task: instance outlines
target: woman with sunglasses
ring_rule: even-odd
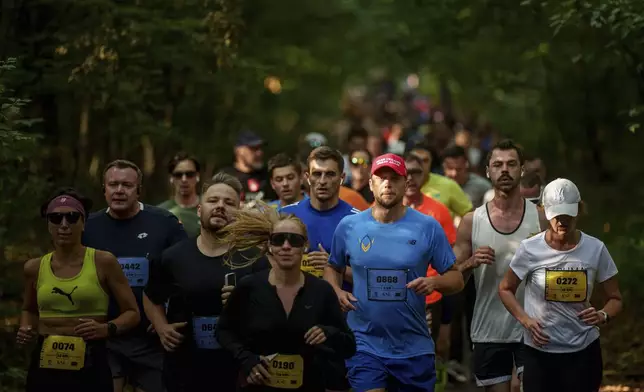
[[[306,228],[300,220],[291,215],[281,215],[269,206],[261,205],[261,211],[245,210],[238,213],[235,221],[226,227],[226,240],[236,249],[259,247],[268,256],[273,268],[248,277],[240,281],[232,293],[220,317],[217,332],[219,343],[233,354],[241,365],[242,389],[252,391],[276,391],[282,389],[297,391],[323,391],[325,383],[317,355],[322,352],[348,358],[354,354],[356,347],[355,338],[346,323],[335,293],[328,283],[300,270],[302,256],[308,244]]]
[[[54,251],[39,258],[29,260],[24,267],[25,284],[23,306],[17,340],[20,345],[37,339],[37,344],[32,356],[26,382],[26,392],[59,390],[67,392],[87,391],[106,392],[113,390],[112,377],[106,354],[105,339],[138,325],[140,318],[136,302],[127,280],[116,259],[112,254],[85,247],[80,243],[87,212],[93,203],[72,189],[65,189],[58,192],[41,207],[41,215],[47,219]],[[109,295],[116,299],[120,309],[120,316],[110,321],[107,317]]]

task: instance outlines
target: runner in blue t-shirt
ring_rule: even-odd
[[[372,390],[433,391],[435,382],[434,347],[425,319],[425,296],[436,290],[444,294],[452,294],[464,288],[462,276],[454,267],[455,256],[439,223],[433,218],[403,206],[406,178],[406,170],[403,158],[393,154],[386,154],[374,160],[370,185],[375,197],[375,204],[371,209],[345,218],[339,224],[334,235],[329,264],[325,271],[325,277],[334,287],[344,310],[349,312],[347,320],[356,337],[358,353],[347,362],[349,381],[354,391],[359,392]],[[352,267],[354,288],[351,294],[340,289],[342,273],[349,263]],[[442,276],[425,277],[429,264]]]
[[[305,256],[301,269],[318,277],[323,277],[324,266],[328,264],[328,258],[334,232],[340,221],[346,216],[361,212],[339,198],[339,193],[344,177],[343,169],[344,161],[339,151],[325,146],[314,149],[309,156],[307,160],[308,167],[306,175],[310,188],[310,197],[280,209],[281,213],[295,215],[306,225],[310,247],[309,251]],[[350,389],[346,376],[346,370],[343,358],[328,358],[328,364],[325,368],[326,390],[343,391]],[[350,273],[346,273],[345,289],[350,290]]]

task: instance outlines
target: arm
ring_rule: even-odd
[[[20,322],[20,328],[25,328],[32,329],[37,327],[39,322],[39,314],[37,302],[37,297],[36,286],[40,264],[40,259],[37,258],[29,260],[25,263],[23,271],[25,282],[24,281],[23,301]]]
[[[344,281],[350,284],[353,284],[353,276],[351,267],[347,266],[344,271],[343,277]]]
[[[621,312],[623,306],[621,293],[619,289],[617,278],[614,276],[601,283],[600,284],[603,290],[607,300],[602,310],[607,314],[609,319],[614,317]]]
[[[500,284],[498,290],[499,297],[508,311],[517,320],[523,325],[529,317],[516,297],[516,292],[522,280],[517,275],[512,268],[509,268],[504,278]]]
[[[103,271],[106,285],[119,306],[120,316],[110,321],[117,326],[117,333],[121,333],[134,327],[140,322],[140,313],[134,295],[122,270],[115,256],[107,252],[96,251],[96,260]]]
[[[246,331],[249,321],[247,315],[252,313],[246,311],[250,301],[250,292],[251,288],[248,283],[253,278],[248,278],[241,281],[247,283],[240,283],[232,292],[226,304],[223,308],[218,321],[216,331],[216,337],[222,347],[230,352],[236,360],[241,366],[242,373],[244,377],[248,376],[253,368],[261,362],[259,356],[255,354],[244,344],[243,339],[239,332]]]
[[[346,320],[335,295],[332,288],[327,283],[323,282],[324,296],[322,320],[323,325],[318,326],[323,330],[327,340],[322,344],[337,353],[336,354],[345,359],[352,357],[356,351],[356,345],[355,336],[348,326]]]
[[[145,314],[156,331],[162,331],[164,326],[168,324],[166,313],[165,305],[171,295],[172,277],[168,270],[166,252],[163,252],[161,256],[150,260],[150,275],[143,294],[143,306]]]
[[[329,283],[336,293],[340,292],[342,288],[343,277],[346,273],[347,265],[346,260],[344,231],[345,232],[344,221],[341,221],[338,226],[337,226],[332,239],[331,251],[329,255],[329,259],[324,271],[324,279]]]
[[[473,213],[468,213],[463,218],[458,228],[456,236],[456,241],[453,248],[454,253],[456,257],[456,268],[462,273],[465,284],[469,279],[471,275],[471,271],[474,266],[472,262],[472,243],[471,239],[472,235]]]
[[[441,275],[429,278],[427,278],[433,281],[434,290],[438,291],[445,295],[453,294],[461,291],[464,286],[463,276],[456,268],[455,263],[455,255],[451,247],[447,237],[444,231],[437,221],[433,220],[433,234],[431,238],[432,244],[431,255],[432,267]]]
[[[434,280],[434,290],[438,291],[444,295],[449,295],[457,293],[463,290],[464,284],[463,276],[454,264],[448,270],[442,274],[442,275],[430,278],[430,279]]]

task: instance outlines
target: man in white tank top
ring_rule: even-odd
[[[521,241],[539,232],[547,227],[547,222],[542,212],[533,204],[522,198],[519,189],[519,184],[523,171],[523,155],[521,149],[509,139],[496,144],[491,151],[487,160],[486,174],[493,184],[494,198],[472,212],[465,215],[459,227],[454,251],[457,257],[457,264],[466,281],[473,272],[475,281],[476,295],[471,331],[471,338],[474,345],[474,373],[478,386],[489,392],[509,392],[514,368],[519,376],[522,370],[521,352],[523,331],[521,326],[504,307],[498,295],[498,288]],[[517,296],[522,303],[523,286],[517,291]]]

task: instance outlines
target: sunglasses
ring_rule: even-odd
[[[370,165],[370,161],[366,159],[354,157],[352,158],[351,159],[351,164],[355,166],[366,166]]]
[[[307,241],[306,237],[300,234],[294,233],[275,233],[270,236],[270,244],[274,246],[283,246],[287,240],[292,247],[299,248],[304,247]]]
[[[181,179],[184,175],[188,178],[194,178],[197,174],[197,172],[195,171],[189,171],[183,172],[177,171],[179,172],[174,172],[173,171],[172,176],[177,179]]]
[[[418,169],[411,169],[407,171],[407,175],[410,176],[415,176],[420,175],[424,172],[422,170]]]
[[[47,218],[50,223],[57,225],[62,224],[63,218],[70,224],[74,224],[78,222],[82,215],[80,212],[66,212],[64,213],[51,213],[47,214]]]

